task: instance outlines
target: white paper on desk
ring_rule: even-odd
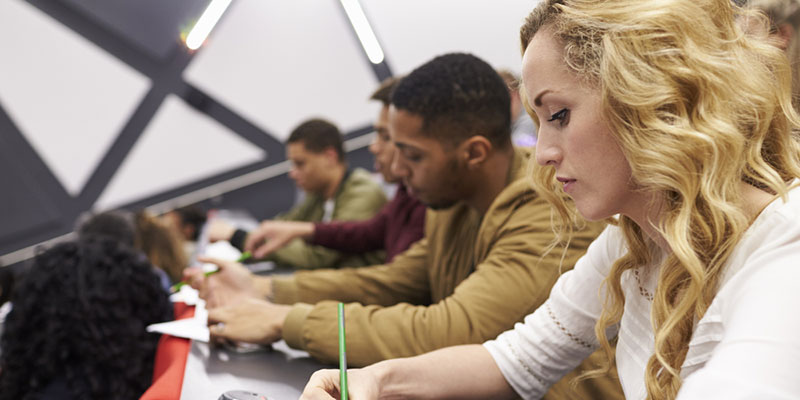
[[[207,326],[193,319],[183,319],[174,321],[149,325],[146,330],[149,332],[156,332],[173,336],[191,339],[203,342],[209,342],[209,331]]]
[[[239,250],[226,241],[220,241],[209,244],[205,248],[203,254],[205,256],[223,260],[234,261],[238,260],[242,254]],[[259,262],[249,262],[245,265],[251,272],[255,273],[271,271],[276,268],[276,264],[271,261],[261,261]],[[219,268],[215,265],[210,263],[201,264],[204,272],[213,271]]]
[[[233,246],[227,241],[218,241],[208,245],[205,247],[203,255],[207,257],[217,258],[223,260],[234,261],[240,258],[242,254],[238,249]]]
[[[193,318],[190,318],[148,325],[146,329],[149,332],[156,332],[203,342],[209,342],[210,335],[207,324],[208,313],[205,307],[205,301],[199,300],[195,306],[195,313]]]
[[[173,303],[182,302],[189,306],[196,305],[202,300],[199,297],[199,292],[187,285],[183,285],[180,290],[176,293],[171,294],[169,298]]]

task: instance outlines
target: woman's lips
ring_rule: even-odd
[[[563,188],[564,192],[569,193],[569,191],[576,181],[575,179],[565,178],[561,177],[557,177],[556,179],[563,184]]]

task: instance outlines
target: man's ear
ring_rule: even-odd
[[[330,164],[331,165],[339,164],[340,162],[338,154],[336,150],[332,147],[329,147],[324,150],[323,149],[323,153]]]
[[[486,137],[477,135],[469,138],[464,141],[461,146],[463,150],[462,154],[463,154],[466,161],[466,165],[471,168],[478,167],[487,160],[493,147],[491,142]]]

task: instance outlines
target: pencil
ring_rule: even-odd
[[[340,378],[340,400],[348,400],[347,370],[345,335],[344,308],[344,304],[340,302],[338,305],[339,348]]]
[[[180,290],[184,285],[189,283],[185,281],[181,281],[170,287],[170,292],[174,293]],[[236,261],[241,263],[247,260],[252,257],[251,252],[245,250],[241,255]],[[211,271],[204,272],[204,276],[207,277],[219,271],[219,269]]]

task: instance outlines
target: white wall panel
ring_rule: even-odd
[[[438,55],[449,52],[469,52],[485,60],[497,68],[507,68],[519,74],[521,61],[519,49],[519,30],[525,18],[539,1],[532,0],[474,1],[450,0],[409,0],[397,1],[375,0],[361,0],[362,5],[384,49],[388,61],[396,74],[406,74],[416,67]]]
[[[266,1],[262,0],[237,0],[232,3],[226,14],[211,34],[208,41],[185,72],[186,79],[283,141],[294,127],[310,116],[321,116],[331,120],[345,131],[371,123],[379,106],[366,100],[377,85],[377,81],[337,0]]]
[[[108,209],[223,172],[264,159],[266,155],[263,150],[246,141],[208,116],[193,109],[176,96],[169,95],[95,205],[96,209]]]
[[[29,4],[19,0],[2,0],[0,4],[0,48],[3,54],[0,64],[0,103],[69,193],[77,195],[150,86],[150,80]]]

